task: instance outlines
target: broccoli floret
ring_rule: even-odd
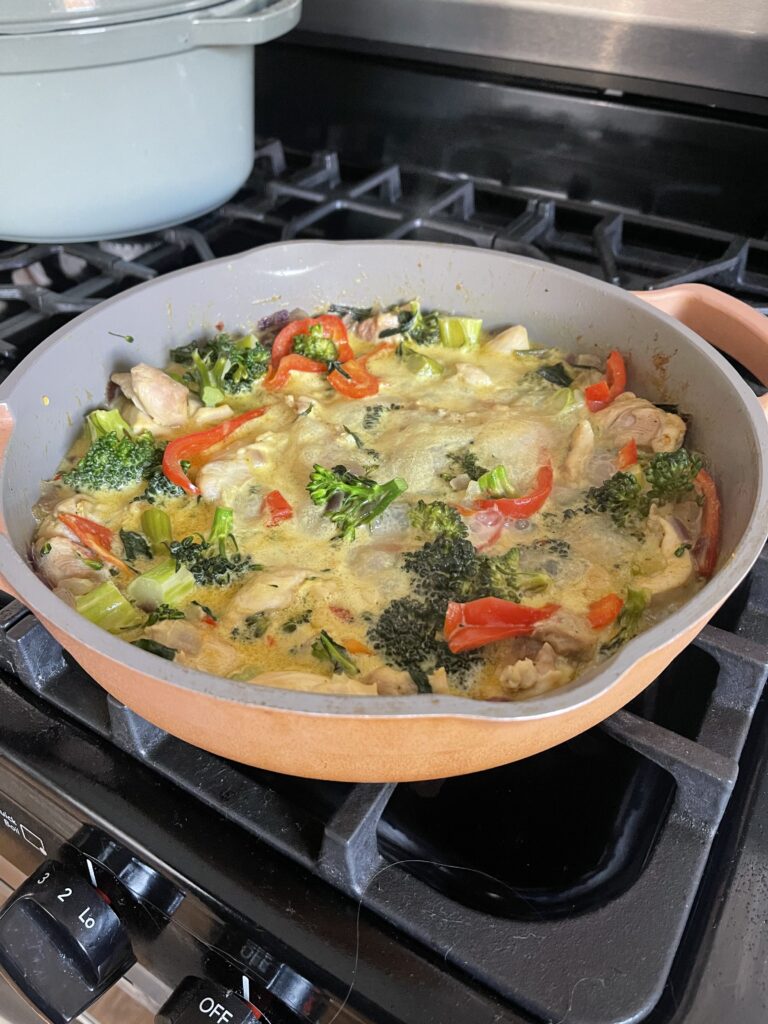
[[[519,548],[513,548],[500,556],[486,556],[478,553],[467,539],[441,536],[414,551],[403,553],[403,568],[414,577],[414,591],[443,616],[449,600],[466,601],[491,596],[519,602],[522,594],[544,589],[552,581],[545,572],[521,572]]]
[[[382,514],[391,503],[408,488],[406,482],[400,478],[395,478],[383,484],[378,484],[374,480],[357,476],[341,465],[330,469],[315,464],[307,488],[314,505],[325,505],[324,513],[337,527],[337,535],[346,540],[354,539],[357,528],[371,523]]]
[[[422,313],[418,302],[414,301],[410,303],[408,307],[397,310],[398,326],[379,332],[379,338],[383,339],[397,335],[401,335],[419,345],[428,346],[440,344],[439,316],[437,312]]]
[[[645,466],[645,476],[650,487],[649,500],[661,503],[677,501],[693,489],[695,478],[702,467],[701,459],[696,455],[691,454],[684,447],[675,451],[656,453]]]
[[[477,566],[474,575],[467,583],[463,600],[471,600],[477,598],[491,596],[520,603],[523,594],[544,590],[552,580],[545,572],[524,572],[520,570],[520,550],[514,547],[502,555],[492,557],[480,555],[477,559]]]
[[[192,362],[193,354],[200,351],[200,343],[197,341],[192,341],[186,345],[173,348],[170,351],[171,360],[182,365],[190,364]]]
[[[325,630],[321,630],[320,634],[313,643],[311,649],[313,656],[319,660],[328,662],[334,671],[340,671],[350,676],[355,676],[359,674],[359,669],[345,647],[334,640]]]
[[[612,639],[601,647],[601,653],[611,653],[615,651],[638,633],[642,616],[649,602],[649,592],[642,590],[635,590],[630,588],[627,592],[623,608],[616,621],[617,630]]]
[[[587,506],[608,514],[618,527],[624,527],[630,522],[647,514],[649,506],[647,496],[644,492],[637,477],[633,474],[619,471],[598,487],[591,487],[587,494]]]
[[[446,457],[451,468],[442,474],[441,478],[447,482],[459,475],[466,474],[470,479],[476,481],[489,471],[478,463],[477,456],[468,448],[461,451],[448,453]]]
[[[293,339],[293,351],[298,354],[310,359],[331,363],[337,361],[338,355],[338,350],[333,340],[325,336],[323,326],[319,324],[315,324],[310,327],[308,332],[295,335]]]
[[[367,634],[372,646],[383,655],[387,662],[409,672],[418,686],[425,674],[442,666],[452,678],[462,679],[480,658],[476,651],[453,654],[442,636],[445,612],[441,614],[428,604],[410,597],[395,599],[386,607]]]
[[[235,627],[231,631],[231,636],[235,639],[243,641],[255,640],[263,637],[269,627],[270,619],[268,615],[264,612],[260,612],[249,615],[245,618],[242,626]]]
[[[224,396],[249,392],[257,381],[263,377],[268,368],[271,356],[270,350],[250,335],[235,340],[227,333],[219,333],[209,342],[196,342],[171,350],[171,356],[174,361],[192,367],[185,375],[185,381],[195,388],[204,404],[210,406],[218,404],[224,400]]]
[[[208,546],[217,548],[219,555],[226,555],[227,545],[230,541],[236,550],[236,545],[233,534],[234,514],[232,509],[224,507],[217,507],[215,511],[211,530],[208,539]]]
[[[413,590],[417,597],[396,599],[386,607],[368,634],[375,648],[382,651],[388,662],[409,671],[418,685],[417,675],[441,666],[450,674],[462,677],[480,656],[476,651],[453,655],[443,639],[444,620],[449,600],[466,601],[491,596],[519,602],[523,593],[543,589],[551,580],[545,573],[520,572],[518,548],[496,557],[478,555],[470,541],[463,537],[449,537],[443,535],[402,556],[404,568],[413,578]]]
[[[450,538],[441,536],[414,551],[405,552],[403,556],[404,569],[414,578],[414,590],[433,608],[440,614],[444,616],[448,601],[461,598],[470,580],[474,578],[477,566],[476,552],[470,541],[464,538]]]
[[[95,410],[86,417],[87,426],[91,442],[110,433],[114,433],[120,438],[131,435],[132,431],[129,425],[124,419],[117,409],[110,410]]]
[[[150,433],[145,433],[135,438],[128,436],[119,437],[113,430],[93,442],[86,453],[71,470],[62,475],[63,482],[75,490],[84,493],[121,490],[136,485],[158,465],[162,455]]]
[[[478,658],[465,654],[455,655],[450,652],[442,634],[447,605],[451,599],[460,598],[467,581],[473,576],[476,568],[476,556],[472,544],[464,538],[439,537],[415,551],[404,553],[403,565],[414,579],[413,589],[419,598],[398,598],[388,605],[367,633],[375,649],[380,650],[388,662],[410,672],[417,685],[423,684],[425,674],[440,666],[456,677],[462,677]]]
[[[169,548],[171,556],[175,559],[177,567],[184,566],[191,572],[197,584],[203,586],[225,586],[238,579],[248,572],[259,570],[261,566],[253,562],[250,556],[244,556],[237,552],[229,556],[220,554],[209,546],[206,541],[189,536],[180,541],[171,541]]]
[[[171,498],[183,497],[185,493],[182,488],[172,482],[165,474],[161,466],[150,474],[145,491],[135,500],[145,500],[151,504],[160,503]],[[184,459],[181,463],[182,470],[186,474],[191,464]]]
[[[467,528],[458,511],[453,507],[443,502],[435,501],[429,503],[419,500],[409,511],[409,520],[412,526],[419,532],[426,535],[437,535],[451,538],[456,537],[466,537],[468,532]]]

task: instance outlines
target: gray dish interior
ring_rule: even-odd
[[[623,291],[568,270],[514,256],[466,248],[408,242],[297,242],[262,247],[244,254],[176,272],[123,293],[75,319],[34,350],[0,388],[0,400],[8,404],[16,423],[0,475],[2,510],[10,541],[0,536],[0,571],[24,601],[80,641],[139,671],[227,699],[326,714],[465,714],[503,719],[551,715],[599,695],[642,655],[660,646],[721,602],[749,570],[765,541],[766,461],[768,426],[752,394],[726,361],[692,332]],[[681,610],[630,643],[607,664],[554,693],[516,704],[485,704],[455,697],[363,698],[303,694],[218,678],[157,659],[116,639],[81,618],[48,590],[27,565],[26,552],[35,526],[29,511],[38,498],[41,480],[50,476],[81,428],[83,413],[103,403],[109,374],[141,361],[164,365],[170,345],[185,343],[222,320],[230,330],[249,329],[259,318],[277,309],[299,306],[311,310],[333,301],[352,304],[388,303],[417,295],[425,305],[482,316],[489,327],[523,322],[536,343],[577,351],[620,349],[631,354],[630,379],[633,389],[655,401],[676,402],[694,418],[689,442],[709,455],[716,472],[724,507],[721,567],[712,580]],[[132,345],[110,333],[134,336]]]

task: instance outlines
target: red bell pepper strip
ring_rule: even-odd
[[[324,336],[332,340],[336,346],[338,367],[331,370],[328,376],[329,383],[341,394],[354,400],[375,395],[379,389],[379,381],[366,368],[366,361],[382,351],[394,348],[394,343],[383,343],[357,360],[348,342],[346,327],[340,318],[332,315],[323,316],[295,321],[287,325],[278,334],[273,345],[270,369],[263,383],[266,390],[279,391],[285,384],[291,371],[322,373],[327,371],[329,365],[322,361],[309,359],[292,351],[296,335],[307,333],[315,325],[322,326]]]
[[[589,410],[594,413],[607,406],[626,389],[627,378],[625,362],[620,352],[614,350],[609,353],[606,363],[606,375],[602,380],[585,388],[584,393]]]
[[[600,629],[614,622],[622,610],[624,603],[622,599],[615,593],[610,593],[590,604],[587,617],[593,629]]]
[[[618,469],[623,470],[638,462],[638,452],[636,440],[632,437],[620,450],[618,456]]]
[[[694,547],[693,554],[696,560],[699,573],[707,579],[713,574],[719,553],[721,505],[716,486],[712,477],[707,471],[702,469],[697,475],[694,482],[697,491],[703,498],[701,533]]]
[[[320,325],[323,329],[323,335],[333,341],[336,346],[338,354],[338,361],[343,363],[355,357],[349,344],[346,327],[341,319],[337,316],[328,314],[317,317],[298,320],[287,324],[276,336],[273,344],[271,361],[272,367],[276,369],[281,359],[293,351],[294,339],[296,335],[309,333],[311,326]]]
[[[58,517],[77,537],[80,542],[100,557],[104,561],[126,572],[132,572],[131,567],[112,553],[111,549],[113,534],[108,528],[92,520],[78,515],[66,513],[60,513]]]
[[[197,456],[224,440],[242,425],[265,414],[266,407],[260,407],[225,421],[212,428],[174,439],[167,446],[163,456],[162,469],[167,478],[190,495],[200,494],[199,488],[188,478],[181,465],[183,460],[191,461]]]
[[[290,504],[278,490],[273,490],[266,495],[264,501],[264,507],[269,514],[269,518],[266,524],[267,527],[273,527],[293,517],[293,508]]]
[[[450,650],[454,653],[477,648],[486,644],[513,636],[530,635],[537,623],[549,618],[560,606],[553,604],[532,608],[494,597],[488,597],[465,603],[449,602],[445,618],[444,630]]]
[[[528,494],[515,498],[501,498],[476,500],[474,504],[476,508],[484,509],[495,508],[507,518],[516,519],[525,519],[541,509],[551,493],[553,485],[553,470],[551,464],[547,463],[538,470],[534,487]]]
[[[337,392],[351,399],[359,399],[377,394],[379,390],[380,383],[378,378],[374,377],[359,360],[351,359],[341,365],[341,370],[335,368],[328,376],[328,380]]]

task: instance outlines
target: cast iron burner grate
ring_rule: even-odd
[[[681,940],[713,840],[735,781],[743,747],[768,671],[768,558],[764,553],[752,574],[699,637],[638,700],[589,733],[527,761],[459,779],[407,785],[348,785],[293,779],[233,764],[171,738],[110,698],[67,658],[34,617],[13,600],[0,609],[0,666],[40,696],[352,898],[473,978],[543,1020],[606,1024],[645,1017],[658,1001]],[[634,288],[705,279],[760,306],[768,295],[768,244],[680,223],[417,169],[345,167],[334,153],[290,154],[273,140],[258,148],[250,181],[232,202],[194,223],[134,240],[103,244],[10,246],[0,249],[0,359],[6,371],[65,320],[113,293],[173,269],[285,237],[408,237],[463,242],[549,259]]]

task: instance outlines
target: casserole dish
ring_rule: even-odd
[[[640,298],[563,268],[501,253],[414,242],[297,242],[270,246],[181,271],[134,288],[81,315],[37,348],[0,387],[0,429],[3,451],[0,473],[0,569],[7,589],[30,607],[78,662],[112,695],[161,728],[218,754],[268,769],[317,778],[356,781],[401,781],[441,777],[489,768],[548,748],[597,723],[637,695],[700,630],[757,559],[766,537],[768,423],[758,401],[733,368],[703,338],[718,344],[763,379],[768,379],[768,328],[760,313],[706,286],[685,285]],[[523,322],[537,341],[571,351],[620,349],[629,357],[631,386],[655,402],[677,402],[692,416],[691,443],[709,454],[721,493],[724,514],[720,563],[712,579],[681,608],[628,643],[614,657],[566,686],[523,702],[489,703],[454,696],[352,697],[286,691],[212,676],[157,658],[107,635],[53,595],[26,560],[40,484],[72,444],[84,411],[102,403],[109,375],[140,359],[162,366],[168,347],[186,343],[219,322],[239,331],[278,307],[321,307],[328,303],[390,302],[417,295],[425,305],[458,312],[481,310],[489,323]],[[136,339],[129,349],[119,333]]]
[[[0,100],[7,137],[14,141],[0,150],[0,238],[24,241],[75,241],[124,236],[152,230],[198,216],[227,200],[243,184],[252,167],[254,142],[254,47],[286,32],[298,22],[302,0],[170,0],[155,6],[144,0],[94,0],[81,4],[55,4],[42,0],[12,0],[0,9]]]

